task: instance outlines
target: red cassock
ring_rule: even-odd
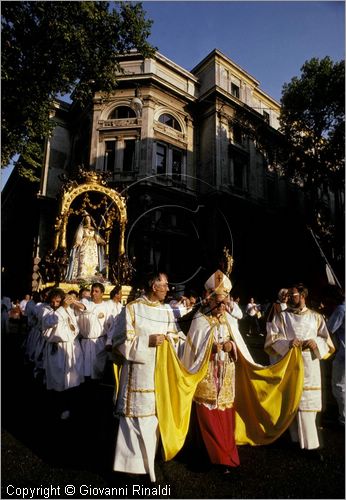
[[[211,463],[234,467],[239,466],[240,462],[234,436],[235,420],[235,413],[234,408],[228,408],[224,410],[215,409],[210,410],[203,405],[196,404],[196,413],[198,422],[202,437],[208,453]]]

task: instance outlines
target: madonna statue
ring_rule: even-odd
[[[75,236],[73,246],[70,253],[68,267],[66,277],[66,281],[72,281],[80,279],[89,280],[102,272],[105,266],[104,251],[104,247],[106,243],[101,237],[92,223],[91,215],[85,215],[82,221],[78,227]]]

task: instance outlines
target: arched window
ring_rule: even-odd
[[[110,114],[108,119],[121,119],[136,118],[136,113],[130,107],[126,106],[119,106],[112,110]]]
[[[181,128],[178,122],[172,115],[165,113],[159,117],[159,122],[160,122],[165,125],[173,128],[176,130],[181,132]]]

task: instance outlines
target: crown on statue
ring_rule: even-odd
[[[85,170],[84,168],[80,167],[78,173],[80,178],[81,178],[87,183],[105,184],[105,181],[103,173],[92,170]]]

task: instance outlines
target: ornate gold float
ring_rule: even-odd
[[[73,289],[78,290],[83,286],[89,286],[94,282],[102,282],[105,287],[105,297],[108,297],[110,292],[115,285],[121,285],[123,289],[123,302],[125,302],[131,290],[130,283],[134,269],[125,252],[125,234],[127,219],[126,199],[117,191],[107,186],[106,177],[104,173],[79,168],[77,179],[66,179],[62,187],[62,195],[59,202],[58,212],[54,228],[54,239],[53,248],[44,259],[40,259],[42,265],[45,264],[49,270],[49,279],[45,279],[41,276],[40,288],[48,286],[58,286],[66,292]],[[104,234],[106,264],[104,274],[95,275],[90,282],[67,280],[66,275],[67,264],[69,259],[67,245],[67,232],[70,216],[81,216],[92,211],[98,213],[102,221],[102,230]],[[117,249],[110,248],[110,237],[115,227],[119,228],[119,241]],[[110,251],[117,256],[116,263],[113,267],[113,276],[110,278],[109,257]]]

